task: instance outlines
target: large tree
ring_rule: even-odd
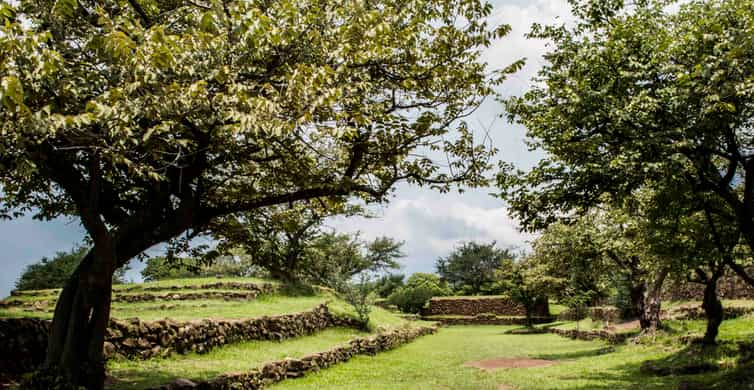
[[[290,1],[24,0],[0,4],[0,215],[10,218],[31,210],[41,219],[70,214],[79,218],[94,244],[61,293],[54,315],[45,366],[68,383],[98,389],[104,384],[103,339],[110,311],[112,273],[151,246],[199,230],[218,217],[311,198],[360,196],[368,201],[382,201],[398,180],[448,190],[453,183],[482,184],[490,150],[474,143],[473,135],[463,120],[519,62],[500,72],[490,72],[481,60],[481,49],[510,30],[507,26],[491,28],[485,21],[492,7],[478,0],[384,0],[375,2],[319,0]],[[432,150],[443,155],[443,166],[430,159]]]
[[[328,199],[314,202],[304,202],[294,205],[281,205],[268,207],[250,212],[219,218],[208,226],[208,231],[219,243],[208,255],[216,255],[241,249],[250,257],[251,263],[268,271],[271,277],[286,282],[299,282],[307,262],[306,257],[308,250],[323,234],[322,225],[326,218],[337,215],[349,215],[357,213],[362,209],[339,200],[333,201]]]
[[[460,244],[447,257],[441,257],[436,260],[437,273],[448,283],[455,292],[474,295],[495,293],[497,286],[496,270],[500,267],[503,262],[513,260],[515,256],[510,248],[497,248],[494,241],[488,244],[480,243],[471,241]]]
[[[626,6],[622,0],[605,1],[573,1],[576,23],[571,26],[535,26],[530,37],[552,40],[554,49],[545,55],[546,63],[531,90],[522,97],[508,100],[506,106],[512,118],[526,126],[533,147],[546,151],[546,157],[530,173],[515,175],[501,174],[500,181],[505,197],[526,227],[536,229],[554,220],[591,207],[606,194],[619,199],[650,183],[682,179],[690,183],[690,191],[716,197],[732,211],[734,221],[750,248],[754,249],[754,130],[754,91],[751,81],[754,76],[754,48],[750,43],[754,28],[754,2],[743,0],[690,1],[675,7],[668,7],[671,1],[639,1]],[[744,269],[736,268],[748,281]]]

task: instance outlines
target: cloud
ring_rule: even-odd
[[[378,211],[378,218],[337,218],[330,221],[328,225],[339,231],[348,232],[360,231],[365,239],[373,239],[380,236],[388,236],[405,242],[404,250],[406,257],[402,262],[407,273],[433,271],[435,259],[450,253],[455,246],[465,241],[487,242],[496,241],[499,247],[526,248],[533,235],[517,231],[517,222],[510,217],[502,202],[490,198],[480,202],[473,201],[482,194],[438,194],[423,190],[408,191],[386,207]]]

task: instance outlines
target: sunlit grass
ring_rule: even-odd
[[[110,388],[117,389],[142,389],[168,383],[178,378],[197,379],[209,379],[224,373],[249,371],[262,365],[266,362],[284,359],[288,357],[300,358],[306,355],[331,349],[363,334],[356,330],[339,328],[325,330],[314,335],[285,340],[281,342],[269,341],[257,341],[238,343],[217,348],[206,354],[175,355],[165,359],[135,360],[115,360],[108,362],[109,373],[118,380]]]

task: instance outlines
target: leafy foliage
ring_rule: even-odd
[[[510,249],[495,248],[496,243],[484,244],[473,242],[466,242],[455,248],[451,254],[444,258],[437,258],[436,265],[438,274],[447,281],[453,290],[458,293],[474,295],[495,293],[495,270],[499,268],[504,261],[512,260],[515,256]]]
[[[395,290],[388,298],[388,302],[396,306],[402,311],[406,313],[419,313],[426,305],[432,297],[452,295],[447,285],[437,275],[424,273],[414,273],[408,279],[405,285]]]
[[[150,258],[146,260],[146,265],[140,273],[146,282],[152,281],[196,277],[218,276],[227,277],[245,277],[254,276],[260,273],[260,269],[253,264],[248,256],[241,254],[220,256],[208,263],[204,261],[189,257],[183,258],[168,258],[161,256]]]
[[[390,273],[392,274],[385,275],[379,278],[374,282],[375,286],[375,291],[380,298],[385,298],[389,297],[392,293],[405,284],[404,282],[405,276],[402,274],[394,274]]]
[[[89,249],[83,246],[71,249],[72,250],[66,252],[60,251],[51,259],[44,257],[39,262],[28,265],[17,281],[15,287],[19,290],[32,290],[62,288],[78,265]],[[123,283],[126,269],[123,268],[113,276],[113,283]]]
[[[284,1],[24,0],[0,5],[0,201],[0,216],[11,218],[33,209],[40,219],[66,215],[79,217],[94,246],[81,263],[85,266],[58,300],[47,362],[75,384],[100,389],[105,378],[101,359],[102,333],[108,321],[112,272],[154,245],[169,241],[174,245],[211,232],[213,221],[266,207],[318,199],[385,201],[397,182],[405,181],[446,192],[459,185],[484,186],[492,148],[478,144],[463,118],[490,95],[507,74],[521,68],[520,60],[503,70],[488,70],[480,51],[510,30],[510,26],[492,27],[486,23],[493,7],[479,0],[383,0],[376,2],[320,0]],[[431,158],[432,152],[448,156],[441,165]],[[83,374],[81,367],[99,367]]]
[[[526,320],[529,327],[533,325],[532,318],[537,304],[541,301],[547,301],[547,296],[553,292],[558,290],[558,280],[549,275],[541,265],[533,261],[526,259],[515,261],[511,258],[501,263],[496,275],[501,285],[503,292],[515,301],[521,304],[525,309]]]
[[[315,239],[305,250],[302,266],[299,270],[303,279],[311,283],[326,285],[332,280],[341,278],[347,280],[365,271],[374,272],[382,272],[401,268],[397,259],[403,256],[399,248],[404,244],[387,237],[380,237],[371,242],[366,243],[359,238],[358,234],[352,235],[343,233],[325,232]]]

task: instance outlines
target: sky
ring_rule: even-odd
[[[470,189],[461,194],[454,192],[444,194],[399,183],[390,203],[371,209],[374,218],[336,218],[327,222],[328,227],[343,232],[360,232],[365,239],[388,236],[404,242],[403,251],[406,256],[401,260],[403,273],[433,272],[436,259],[447,254],[464,241],[495,242],[501,247],[509,247],[521,250],[527,249],[534,236],[519,231],[517,222],[509,216],[504,203],[491,195],[495,188]],[[570,21],[570,8],[566,0],[499,0],[492,2],[494,8],[489,20],[491,25],[510,24],[513,31],[507,36],[494,42],[484,53],[484,59],[492,69],[500,69],[520,58],[526,58],[526,65],[503,84],[499,92],[507,96],[519,95],[526,91],[533,77],[543,64],[542,54],[546,51],[546,42],[525,39],[532,23],[550,24]],[[53,221],[35,221],[30,216],[10,221],[0,221],[0,297],[7,296],[25,267],[45,257],[52,257],[58,251],[69,250],[82,242],[85,236],[84,230],[76,219],[57,219]],[[470,127],[480,133],[488,128],[494,146],[500,150],[496,158],[513,163],[522,168],[530,167],[542,157],[539,151],[529,151],[524,142],[525,129],[500,117],[504,112],[499,102],[488,99],[469,119]],[[140,282],[139,271],[144,265],[133,261],[126,278]],[[151,251],[158,254],[159,248]]]

